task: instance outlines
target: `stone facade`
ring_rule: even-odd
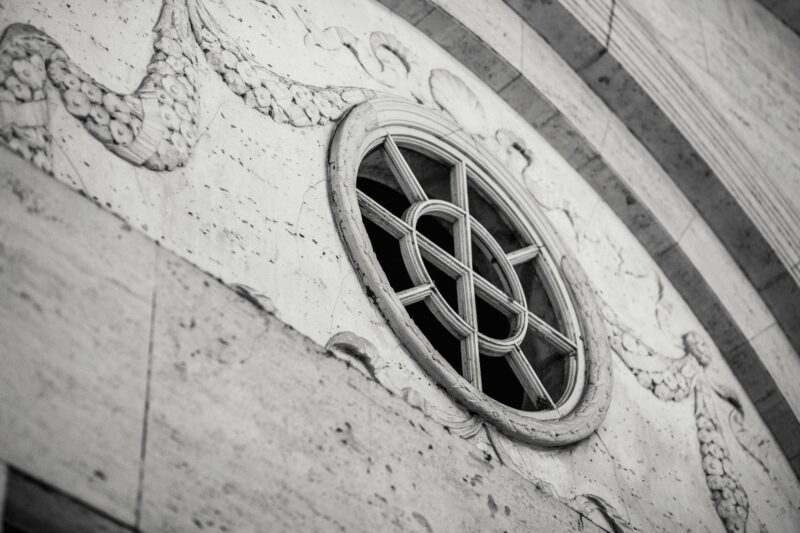
[[[8,524],[39,531],[47,514],[65,513],[61,530],[218,531],[370,530],[433,531],[794,531],[800,523],[800,487],[783,440],[778,443],[762,419],[765,401],[740,384],[729,366],[730,356],[687,304],[641,239],[581,172],[595,157],[553,142],[571,126],[589,139],[611,135],[617,142],[592,142],[597,153],[620,168],[641,156],[637,171],[658,166],[618,123],[609,120],[599,99],[570,118],[569,97],[549,96],[564,113],[534,129],[531,117],[509,101],[516,82],[510,64],[577,85],[543,40],[518,46],[503,38],[518,30],[510,11],[492,11],[501,2],[440,4],[359,0],[142,0],[112,3],[31,1],[0,5],[3,39],[0,45],[0,158],[0,358],[0,455]],[[522,201],[536,203],[565,249],[576,258],[595,297],[614,378],[604,422],[586,438],[569,446],[545,447],[522,443],[467,411],[430,377],[388,324],[353,265],[337,228],[329,190],[329,149],[336,128],[354,106],[386,96],[405,99],[457,125],[460,133],[504,164]],[[487,62],[482,70],[442,48],[452,30],[442,22],[446,9],[469,27],[489,27],[507,64]],[[665,218],[683,234],[694,219],[679,221],[675,215],[692,211],[681,191],[656,168],[649,194],[657,190]],[[774,336],[789,369],[781,378],[776,361],[764,363],[792,409],[796,387],[789,391],[797,357],[779,328]],[[738,269],[745,291],[749,317],[772,316]],[[711,231],[708,249],[729,269],[731,260]],[[747,340],[775,323],[762,318]],[[586,87],[568,85],[563,91],[579,95]],[[469,40],[453,38],[469,56]]]

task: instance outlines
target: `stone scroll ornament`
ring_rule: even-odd
[[[705,370],[712,360],[704,341],[697,332],[689,332],[683,335],[684,356],[677,360],[660,355],[632,333],[631,329],[622,324],[619,318],[609,306],[605,305],[603,311],[604,318],[608,321],[612,348],[637,379],[640,385],[661,401],[676,402],[690,398],[694,400],[695,423],[705,479],[715,508],[727,532],[746,532],[750,509],[748,498],[733,464],[722,431],[722,424],[713,406],[714,395],[724,400],[731,407],[730,425],[739,445],[769,473],[764,451],[766,447],[764,441],[758,442],[751,436],[744,423],[744,412],[737,394],[730,388],[716,383]],[[766,527],[759,523],[759,532],[767,532]]]
[[[322,125],[341,117],[346,110],[372,96],[369,90],[347,87],[326,88],[297,83],[260,65],[221,29],[201,0],[164,0],[155,28],[154,52],[147,68],[147,74],[132,94],[121,94],[96,81],[71,59],[58,43],[41,30],[27,24],[11,24],[4,30],[0,43],[0,142],[41,169],[52,173],[52,158],[46,85],[50,84],[59,94],[68,112],[81,122],[90,134],[114,154],[135,165],[158,171],[168,171],[185,165],[198,138],[199,97],[198,92],[198,62],[201,55],[229,88],[249,106],[278,122],[300,127]]]
[[[394,35],[380,31],[371,32],[367,42],[359,38],[346,28],[339,26],[332,26],[321,29],[316,25],[302,8],[295,8],[294,12],[306,29],[305,44],[310,47],[318,47],[328,51],[349,50],[366,73],[382,85],[392,88],[405,87],[408,91],[419,103],[428,105],[432,103],[430,94],[424,81],[424,73],[417,61],[415,55]]]

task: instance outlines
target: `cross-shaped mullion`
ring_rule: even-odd
[[[414,231],[408,224],[361,191],[357,191],[359,206],[363,215],[395,238],[400,238]],[[422,234],[418,234],[417,238],[423,257],[451,278],[461,277],[468,269],[464,264]],[[527,310],[528,326],[533,333],[553,346],[562,355],[575,354],[577,347],[574,342],[533,313]],[[481,275],[473,272],[473,278],[476,295],[500,311],[506,313],[513,313],[521,309],[522,305],[514,301],[510,297]],[[419,290],[417,287],[398,293],[399,298],[405,293]]]
[[[473,329],[470,333],[460,340],[462,364],[462,375],[475,387],[482,391],[480,367],[480,357],[478,341],[478,330],[472,257],[471,219],[469,213],[467,170],[466,164],[462,161],[458,161],[451,171],[451,195],[452,203],[463,210],[463,215],[454,224],[455,257],[467,268],[456,280],[459,316]]]
[[[386,161],[404,193],[411,203],[426,201],[428,197],[422,186],[414,174],[401,152],[399,148],[391,136],[386,135],[383,146]]]

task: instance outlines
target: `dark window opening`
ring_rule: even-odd
[[[400,218],[411,205],[386,162],[384,150],[380,147],[370,152],[359,167],[357,188]],[[482,392],[510,407],[532,411],[552,408],[542,397],[532,403],[504,357],[492,357],[481,354]],[[549,344],[536,337],[530,329],[520,347],[554,401],[558,402],[566,387],[568,379],[566,359]],[[399,240],[366,218],[362,218],[374,252],[393,290],[399,292],[413,286],[400,251]],[[512,226],[498,208],[469,183],[469,211],[488,231],[506,253],[522,248],[530,244],[521,240],[520,231]],[[409,315],[434,348],[457,371],[463,376],[460,341],[445,328],[423,301],[405,307]],[[401,153],[429,197],[450,201],[450,167],[411,149],[401,148]],[[560,329],[554,307],[533,261],[515,267],[527,299],[528,309],[556,329]],[[503,339],[511,332],[511,318],[478,297],[476,301],[477,324],[480,332],[489,337]],[[454,254],[453,225],[438,216],[421,216],[417,225],[418,231],[450,254]],[[473,236],[473,270],[504,292],[508,292],[502,273],[484,246]],[[453,310],[458,311],[457,285],[455,280],[425,260],[426,269],[436,288]]]
[[[448,202],[452,202],[452,197],[450,187],[451,166],[438,161],[428,156],[408,148],[400,147],[400,151],[417,179],[422,186],[429,198],[443,200]]]

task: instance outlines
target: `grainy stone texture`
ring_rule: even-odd
[[[334,358],[274,317],[246,303],[241,297],[176,257],[162,254],[159,260],[147,450],[145,461],[144,496],[141,527],[148,531],[182,531],[197,528],[231,531],[381,531],[483,531],[524,530],[573,531],[582,526],[578,515],[475,448],[452,434],[343,361]]]
[[[154,266],[155,246],[121,220],[114,219],[79,196],[51,186],[49,177],[30,172],[29,166],[3,149],[3,163],[0,173],[0,287],[0,348],[4,370],[0,376],[0,459],[127,521],[133,519],[138,483]]]
[[[108,310],[97,289],[71,301],[70,314],[55,315],[32,331],[31,317],[16,318],[24,304],[2,297],[3,329],[25,332],[30,343],[68,329],[99,345],[86,347],[79,367],[41,353],[11,360],[32,376],[33,387],[50,384],[36,372],[56,363],[68,368],[52,378],[53,387],[93,383],[86,405],[63,404],[70,426],[94,437],[79,453],[67,437],[67,458],[38,452],[34,460],[19,453],[1,459],[143,531],[220,527],[244,531],[268,523],[276,529],[405,529],[409,530],[578,529],[580,518],[562,505],[603,501],[582,514],[644,531],[721,530],[723,526],[707,482],[692,398],[666,402],[640,383],[625,361],[615,358],[612,408],[597,433],[569,449],[540,449],[481,431],[468,441],[452,435],[358,372],[318,350],[336,332],[347,329],[368,339],[388,364],[384,374],[400,387],[412,387],[431,409],[463,416],[463,411],[431,381],[399,343],[360,284],[335,229],[326,188],[327,151],[334,125],[299,129],[249,108],[205,61],[198,64],[200,137],[185,167],[166,174],[135,167],[104,150],[54,99],[50,106],[55,180],[44,177],[5,152],[2,163],[18,161],[13,174],[65,200],[57,221],[20,208],[3,212],[3,241],[38,243],[43,261],[70,243],[94,269],[93,283],[136,287],[113,301],[134,303],[122,310]],[[363,0],[219,3],[203,2],[229,36],[253,53],[253,60],[304,83],[361,87],[409,98],[428,95],[431,69],[446,69],[463,83],[446,95],[469,103],[447,107],[470,126],[476,140],[497,154],[527,190],[525,201],[538,202],[611,311],[606,318],[626,324],[621,341],[638,365],[685,357],[684,333],[706,332],[653,260],[580,174],[495,93],[515,77],[508,65],[525,57],[495,64],[492,54],[468,58],[474,39],[459,51],[466,67],[380,4]],[[119,90],[135,88],[152,53],[152,32],[161,2],[152,0],[114,5],[34,1],[2,11],[3,20],[29,22],[52,34],[83,69]],[[750,505],[749,527],[786,531],[799,522],[800,486],[716,346],[709,346],[710,362],[701,379],[724,383],[728,391],[709,400]],[[153,240],[127,233],[103,247],[81,246],[82,239],[116,237],[122,222],[108,214],[100,228],[66,232],[66,221],[80,221],[99,211],[55,181],[79,190]],[[97,483],[81,478],[83,464],[104,463],[112,452],[130,480],[124,499],[107,501],[113,490],[93,491]],[[39,415],[41,435],[2,431],[17,450],[63,436],[47,412]],[[144,316],[134,326],[120,328],[112,359],[105,359],[104,328],[142,308]],[[378,69],[362,51],[375,31],[393,34],[404,47],[380,48]],[[551,55],[538,76],[551,78],[550,95],[565,78]],[[118,377],[136,384],[136,395],[113,379],[90,381],[112,361]],[[445,35],[433,34],[442,19],[430,18],[428,31],[443,43],[466,29],[447,25]],[[609,116],[581,119],[602,142]],[[682,212],[686,201],[665,187],[664,210]],[[28,406],[14,398],[0,407],[20,419]],[[237,296],[212,278],[217,276],[230,286],[246,286],[252,302]],[[136,368],[123,367],[127,341],[134,341]],[[627,139],[616,125],[609,145],[622,151]],[[577,109],[592,109],[594,100],[586,94],[570,103]],[[281,316],[282,322],[251,305],[254,300]],[[647,170],[652,161],[641,158],[627,168]],[[409,14],[422,25],[435,11]],[[498,452],[520,477],[497,465]],[[15,288],[38,280],[17,274]],[[396,55],[410,51],[416,61],[404,64]],[[136,411],[134,431],[125,425],[129,411]],[[736,414],[756,446],[742,437]],[[145,383],[149,359],[152,364],[147,398]],[[139,457],[146,418],[144,462]],[[72,284],[82,273],[65,270]],[[319,39],[330,28],[336,39]],[[530,37],[520,25],[523,46]],[[474,75],[490,77],[490,87]],[[728,398],[741,401],[741,413]]]

